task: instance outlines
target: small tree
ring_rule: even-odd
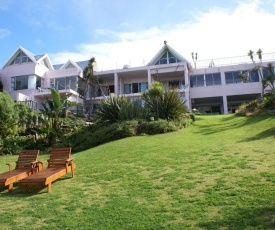
[[[11,96],[6,92],[0,92],[0,136],[4,137],[10,134],[14,134],[15,130],[15,126],[18,124],[18,120],[19,118],[15,108],[15,103]]]
[[[18,115],[19,119],[18,120],[20,126],[24,129],[26,128],[26,125],[30,123],[32,118],[32,111],[27,105],[25,102],[17,102],[19,103],[15,103],[15,110]]]

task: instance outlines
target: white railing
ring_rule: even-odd
[[[203,60],[197,60],[196,63],[196,68],[198,69],[203,68],[216,67],[233,65],[244,64],[251,64],[253,63],[249,56],[247,55],[245,56],[239,56],[223,58],[219,58]],[[271,53],[266,53],[262,54],[262,62],[274,62],[275,60],[275,52]],[[255,63],[260,63],[260,60],[259,60],[257,55],[254,55],[254,59]],[[194,69],[194,63],[192,63]]]

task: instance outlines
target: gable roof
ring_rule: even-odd
[[[35,55],[29,51],[24,48],[20,46],[8,60],[4,66],[2,67],[4,68],[12,63],[18,56],[21,52],[27,56],[31,61],[32,62],[36,64],[39,63],[41,63],[45,66],[50,69],[53,69],[52,65],[47,54],[37,55]],[[44,62],[46,63],[42,63],[42,62],[46,61]],[[28,62],[30,61],[25,61]]]
[[[170,46],[168,45],[166,41],[164,41],[164,45],[163,46],[151,60],[147,65],[147,66],[158,65],[159,60],[167,53],[170,53],[173,57],[177,59],[177,62],[185,62],[189,64],[191,67],[191,63],[185,58]],[[164,63],[167,64],[169,63]]]
[[[12,63],[15,59],[20,53],[21,52],[23,52],[32,62],[36,63],[36,60],[34,54],[33,54],[29,51],[20,46],[8,60],[4,66],[2,67],[4,68]]]
[[[37,63],[40,63],[49,69],[52,70],[54,69],[49,57],[48,54],[42,54],[44,55],[39,55],[35,56],[35,57],[37,61]]]

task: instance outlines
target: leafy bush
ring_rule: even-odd
[[[0,144],[0,154],[16,154],[22,150],[25,149],[40,149],[41,151],[39,143],[36,141],[33,135],[29,135],[27,136],[9,136],[3,139],[1,139]]]
[[[111,141],[121,139],[127,137],[136,136],[137,130],[138,122],[134,120],[130,121],[119,122],[107,125],[105,124],[94,124],[90,126],[86,127],[71,135],[67,140],[67,144],[73,147],[73,151],[80,151],[97,146],[98,145]]]
[[[17,126],[18,120],[18,115],[16,112],[14,100],[12,98],[7,92],[0,92],[0,136],[4,137],[10,134],[16,134],[15,129],[16,124]]]
[[[179,128],[174,122],[160,119],[156,121],[149,121],[151,122],[145,121],[141,121],[138,126],[138,129],[137,134],[146,134],[151,135],[165,133],[175,131],[177,131]]]
[[[96,117],[99,122],[107,122],[112,123],[116,122],[121,121],[136,119],[144,117],[144,111],[141,105],[136,101],[132,102],[129,98],[121,96],[113,96],[115,97],[110,96],[102,100],[97,108],[95,113]]]
[[[262,101],[263,105],[263,108],[267,110],[274,110],[275,108],[275,92],[270,92],[272,93],[268,93],[264,95],[263,102]]]
[[[150,89],[142,94],[142,99],[144,100],[145,104],[145,109],[148,109],[150,112],[150,116],[154,116],[158,119],[173,120],[181,120],[182,114],[187,112],[187,108],[186,107],[179,96],[177,90],[164,87],[160,91],[160,83],[156,82],[154,83]]]

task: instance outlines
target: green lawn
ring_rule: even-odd
[[[76,165],[76,178],[71,179],[69,174],[52,184],[52,193],[47,193],[47,188],[33,187],[30,193],[24,193],[23,188],[16,185],[13,193],[8,193],[6,188],[0,187],[0,229],[179,229],[275,229],[275,116],[251,117],[240,117],[232,115],[221,115],[217,116],[198,116],[195,124],[177,132],[152,136],[144,136],[127,138],[74,154]],[[6,163],[16,159],[14,156],[0,157],[0,172],[4,172],[7,168]],[[48,155],[42,155],[41,159],[47,159]]]

